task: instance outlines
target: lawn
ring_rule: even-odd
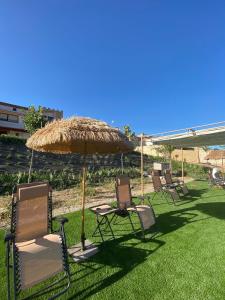
[[[217,188],[209,188],[208,183],[204,181],[194,181],[189,183],[190,195],[184,199],[175,206],[164,202],[160,197],[154,199],[153,204],[157,217],[157,235],[151,240],[144,242],[130,234],[130,228],[124,219],[121,224],[113,226],[117,239],[100,244],[100,252],[91,259],[80,265],[71,262],[72,284],[70,289],[61,299],[153,299],[161,300],[166,299],[188,300],[193,299],[225,299],[225,191]],[[79,240],[80,220],[80,213],[67,214],[69,221],[66,225],[66,229],[69,245]],[[0,299],[6,299],[6,293],[4,259],[5,253],[3,241],[4,231],[0,231],[0,251],[1,255],[0,286]],[[95,220],[92,212],[86,211],[86,235],[90,238],[95,225]],[[96,242],[101,241],[97,237]]]

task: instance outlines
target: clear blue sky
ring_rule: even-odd
[[[1,1],[0,16],[0,101],[6,101],[24,105],[43,105],[64,110],[65,117],[73,115],[89,116],[104,120],[117,126],[128,124],[137,132],[154,133],[165,130],[181,128],[225,119],[225,1],[198,1],[148,0],[144,1],[130,0],[70,0],[63,1],[51,0],[26,0],[16,1],[7,0]]]

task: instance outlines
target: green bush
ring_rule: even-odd
[[[185,175],[187,175],[193,178],[197,179],[205,179],[207,178],[208,168],[200,165],[184,162],[184,171]],[[179,172],[178,173],[178,175],[181,175],[181,162],[175,161],[173,161],[172,164],[173,171]]]
[[[32,173],[31,181],[49,181],[52,187],[57,190],[61,190],[79,185],[81,181],[81,173],[76,172],[72,172],[68,170],[61,171],[49,171],[45,172],[41,171],[37,172],[38,171]],[[87,171],[87,181],[89,185],[94,185],[112,181],[117,176],[122,174],[122,170],[119,168],[102,168],[96,171],[90,171],[92,170]],[[5,173],[0,173],[0,194],[12,193],[13,188],[20,183],[26,183],[28,180],[28,173],[24,172],[19,172],[15,174]],[[131,179],[140,176],[140,170],[137,168],[125,168],[123,173],[129,175]]]
[[[0,135],[0,142],[4,143],[2,144],[8,144],[6,145],[12,144],[16,144],[25,145],[26,141],[25,139],[21,139],[21,138],[15,136],[5,135]]]

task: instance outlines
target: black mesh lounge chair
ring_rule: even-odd
[[[166,184],[166,185],[171,187],[177,189],[177,191],[182,193],[184,195],[188,194],[188,189],[186,185],[185,186],[184,181],[180,181],[179,179],[175,180],[172,179],[171,171],[169,170],[165,170],[164,176]]]
[[[151,205],[137,205],[133,202],[133,198],[131,192],[130,181],[129,177],[125,176],[120,176],[116,178],[116,182],[115,186],[116,190],[117,204],[118,209],[115,213],[116,215],[121,216],[127,216],[129,219],[132,226],[133,231],[135,232],[133,224],[130,215],[132,213],[136,213],[138,216],[140,222],[142,233],[142,237],[145,238],[145,230],[149,229],[154,225],[156,221],[155,218],[155,214],[153,209]]]
[[[175,205],[175,203],[176,201],[180,199],[178,192],[177,192],[175,187],[171,187],[171,186],[164,184],[164,186],[161,182],[160,176],[156,175],[152,175],[152,180],[154,191],[154,195],[152,199],[154,199],[157,194],[161,194],[164,199],[168,202],[168,195],[169,195]]]
[[[40,296],[57,287],[58,283],[66,280],[67,284],[56,294],[48,299],[54,299],[66,292],[70,285],[70,277],[67,253],[66,240],[64,230],[64,224],[68,220],[65,218],[55,219],[60,222],[60,230],[53,232],[52,230],[51,199],[51,190],[48,183],[34,183],[17,186],[16,193],[13,194],[12,201],[11,231],[5,236],[6,248],[6,263],[7,271],[8,299],[11,299],[12,289],[11,284],[13,287],[13,299],[18,299],[19,295],[24,291],[31,288],[37,284],[60,273],[62,276],[49,285],[43,288],[29,296]]]

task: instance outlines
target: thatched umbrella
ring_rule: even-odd
[[[212,150],[206,155],[205,159],[207,160],[211,159],[212,160],[221,160],[222,162],[222,169],[223,167],[223,161],[225,157],[225,150]]]
[[[84,157],[89,154],[104,154],[128,152],[134,149],[131,142],[128,141],[127,137],[116,128],[110,127],[107,123],[90,118],[78,117],[72,117],[74,118],[57,120],[49,123],[44,127],[35,132],[28,140],[26,144],[28,148],[43,152],[48,152],[61,154],[74,153],[78,153],[84,155]],[[84,158],[82,185],[82,216],[81,239],[82,250],[86,249],[85,248],[84,216],[85,202],[86,171],[86,163]]]

